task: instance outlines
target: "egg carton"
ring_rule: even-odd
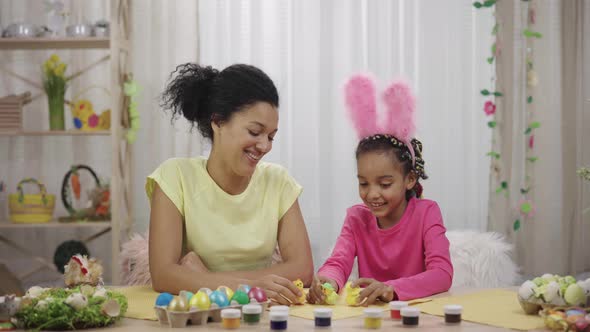
[[[188,311],[169,311],[166,307],[158,306],[154,307],[158,320],[162,326],[163,325],[173,328],[180,328],[185,327],[188,325],[204,325],[210,322],[221,322],[221,310],[229,308],[241,309],[243,305],[231,305],[223,308],[213,308],[206,310],[196,309],[192,308]],[[268,301],[263,303],[259,303],[262,307],[261,317],[264,313],[269,305]]]

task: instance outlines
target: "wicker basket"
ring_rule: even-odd
[[[564,311],[568,309],[581,308],[590,312],[590,297],[588,297],[585,306],[580,307],[578,306],[560,306],[552,304],[546,303],[539,304],[539,303],[528,302],[523,299],[518,295],[517,296],[518,300],[524,312],[528,315],[538,315],[541,311],[556,310],[562,310]]]
[[[45,187],[43,184],[32,178],[28,178],[20,181],[17,187],[17,193],[11,194],[9,196],[9,206],[10,220],[14,223],[45,223],[52,220],[55,203],[55,195],[47,194]],[[24,194],[23,187],[24,183],[31,183],[36,184],[39,188],[40,194]]]

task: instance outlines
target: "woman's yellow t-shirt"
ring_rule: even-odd
[[[271,163],[259,162],[245,191],[237,195],[231,195],[222,190],[212,179],[206,169],[207,158],[176,158],[167,160],[147,177],[146,192],[150,201],[156,183],[178,209],[184,219],[185,229],[185,251],[195,251],[210,271],[253,270],[270,266],[273,252],[277,242],[278,223],[302,192],[302,188],[288,173],[284,167]]]

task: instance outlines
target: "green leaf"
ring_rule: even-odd
[[[496,35],[497,34],[499,25],[496,23],[493,28],[492,31],[492,35]]]
[[[492,157],[496,159],[500,159],[500,154],[494,151],[493,151],[486,153],[486,156],[488,156]]]
[[[479,2],[475,2],[474,1],[473,6],[478,9],[482,7],[483,5]]]
[[[514,222],[513,226],[513,230],[515,231],[518,231],[520,228],[521,224],[519,219],[518,219]]]
[[[527,104],[528,102],[529,104],[533,102],[533,97],[532,96],[528,96],[527,100]]]
[[[491,48],[491,52],[493,56],[494,55],[496,54],[496,43],[494,43]]]
[[[497,122],[495,121],[490,121],[487,123],[488,127],[493,128],[495,128],[497,124]]]
[[[532,31],[528,29],[524,29],[523,31],[523,35],[528,38],[542,38],[542,34],[538,32]]]
[[[502,181],[501,183],[501,187],[504,189],[507,189],[508,187],[508,185],[506,181]]]
[[[503,190],[503,188],[499,187],[496,189],[496,194],[498,194],[502,192]]]
[[[488,57],[487,60],[488,63],[491,64],[493,63],[494,59],[493,55],[492,57]]]
[[[522,203],[520,207],[520,211],[525,214],[529,214],[532,211],[533,207],[531,203],[527,201],[527,202]]]
[[[525,132],[524,134],[527,135],[531,133],[532,132],[532,128],[528,127]]]
[[[532,122],[530,125],[531,128],[535,129],[540,127],[540,122]]]
[[[504,95],[500,92],[494,92],[493,95],[497,97],[501,97]]]
[[[496,2],[496,0],[488,0],[484,2],[483,5],[485,7],[492,7]]]
[[[528,160],[528,161],[533,163],[537,161],[538,159],[538,157],[530,157],[526,159]]]
[[[483,89],[482,91],[481,89],[481,94],[485,96],[491,95],[490,94],[490,93],[487,89]]]

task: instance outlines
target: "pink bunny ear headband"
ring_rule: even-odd
[[[387,111],[385,120],[380,126],[377,122],[376,91],[374,82],[369,76],[358,74],[350,78],[345,86],[346,103],[349,113],[358,135],[359,139],[376,138],[380,135],[388,137],[395,146],[405,145],[411,154],[412,166],[416,167],[416,159],[414,143],[421,154],[421,145],[417,140],[413,140],[416,128],[414,115],[415,111],[415,98],[407,84],[400,81],[396,81],[390,84],[381,95]]]

